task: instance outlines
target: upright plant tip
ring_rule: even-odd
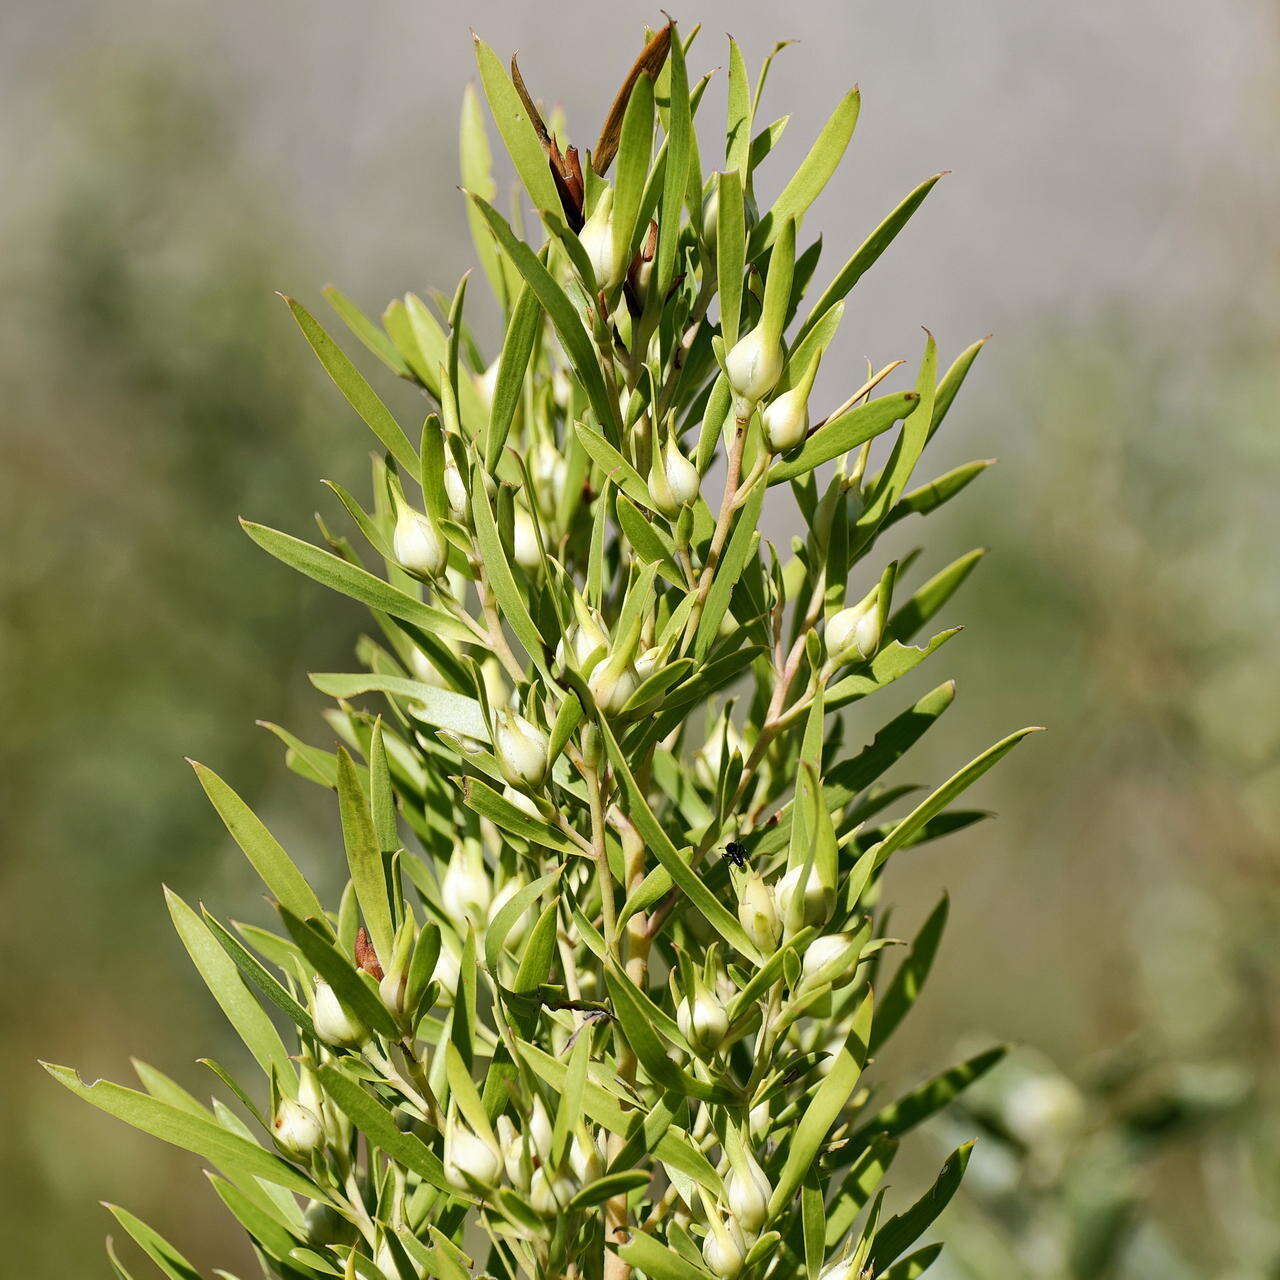
[[[908,223],[933,181],[902,199],[843,266],[829,266],[804,226],[853,136],[859,96],[846,94],[770,207],[756,203],[782,127],[758,119],[768,60],[754,78],[731,40],[723,137],[688,59],[694,40],[670,24],[647,38],[608,109],[588,166],[564,140],[569,128],[478,35],[478,87],[463,101],[461,169],[480,272],[449,294],[396,298],[376,323],[335,290],[325,291],[358,342],[425,401],[408,432],[356,364],[299,302],[287,300],[301,331],[379,450],[366,493],[331,486],[342,528],[325,523],[323,546],[247,521],[244,528],[272,556],[370,610],[357,671],[313,674],[336,742],[312,743],[276,725],[288,766],[338,800],[334,841],[309,851],[306,866],[336,859],[347,888],[323,903],[287,850],[226,781],[197,765],[200,782],[277,907],[278,927],[231,925],[169,897],[181,941],[261,1076],[214,1067],[225,1095],[210,1109],[153,1068],[140,1068],[142,1091],[50,1070],[73,1093],[213,1165],[221,1198],[274,1280],[708,1280],[902,1280],[922,1274],[938,1247],[916,1247],[960,1183],[968,1148],[953,1154],[931,1186],[881,1185],[896,1145],[1000,1059],[996,1049],[921,1082],[898,1080],[879,1051],[917,1003],[940,939],[943,909],[898,951],[884,935],[898,853],[979,821],[958,799],[1026,735],[1011,734],[921,797],[889,773],[953,702],[949,684],[906,704],[891,686],[935,655],[956,630],[927,631],[975,565],[973,552],[913,584],[884,553],[882,535],[962,494],[983,464],[917,479],[921,462],[979,350],[972,346],[939,378],[933,340],[907,386],[885,389],[898,359],[863,381],[835,351],[847,295]],[[121,1212],[118,1220],[165,1276],[195,1274],[152,1229]],[[511,220],[494,204],[509,163],[522,192]],[[769,493],[769,521],[789,520],[796,537],[775,550],[762,521]]]

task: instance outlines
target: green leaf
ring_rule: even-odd
[[[788,219],[799,219],[815,200],[837,168],[851,139],[860,111],[860,93],[856,87],[848,92],[832,113],[800,167],[754,230],[749,258],[753,258],[772,243]]]
[[[490,820],[501,829],[539,846],[570,856],[581,856],[582,851],[560,832],[541,820],[531,817],[481,780],[467,777],[462,783],[463,800],[466,805]]]
[[[394,929],[382,853],[376,841],[368,798],[355,771],[353,763],[345,748],[339,746],[337,751],[338,763],[337,785],[342,831],[352,881],[364,920],[378,956],[389,963],[393,947]]]
[[[827,689],[827,709],[832,710],[876,692],[913,669],[959,632],[959,627],[935,635],[923,647],[905,646],[895,641],[882,647],[869,664],[869,669],[849,675]]]
[[[722,335],[726,351],[732,350],[739,337],[746,249],[746,234],[742,175],[735,167],[728,172],[720,174],[717,179],[718,190],[716,261]]]
[[[198,1155],[228,1173],[241,1172],[307,1196],[324,1199],[324,1194],[314,1183],[283,1160],[247,1139],[232,1133],[215,1123],[136,1091],[102,1080],[87,1086],[73,1068],[41,1063],[53,1078],[84,1100],[146,1133]]]
[[[958,558],[925,583],[892,615],[884,632],[886,641],[909,642],[936,614],[958,589],[986,553],[986,548],[978,548]]]
[[[157,1267],[171,1280],[200,1280],[199,1274],[177,1249],[146,1224],[125,1210],[113,1204],[104,1205]]]
[[[641,513],[637,506],[624,495],[618,497],[616,507],[618,522],[625,536],[641,560],[658,565],[658,572],[669,582],[677,586],[684,586],[684,578],[674,557],[674,549],[665,535]]]
[[[216,1193],[227,1208],[250,1235],[271,1257],[281,1261],[287,1261],[292,1251],[303,1241],[260,1203],[231,1183],[215,1175],[208,1175]]]
[[[638,77],[630,94],[621,128],[612,218],[613,233],[627,248],[628,264],[631,256],[630,249],[636,238],[638,218],[652,156],[654,129],[654,100],[653,79],[643,74]]]
[[[195,967],[237,1033],[266,1073],[276,1072],[286,1092],[296,1094],[297,1076],[288,1052],[270,1019],[244,984],[233,961],[200,917],[179,897],[166,887],[165,897],[173,924]]]
[[[895,1139],[880,1136],[875,1138],[855,1161],[844,1176],[828,1207],[825,1229],[825,1243],[827,1248],[835,1247],[845,1235],[881,1183],[897,1152],[898,1143]]]
[[[576,433],[585,450],[602,470],[605,476],[635,501],[651,510],[655,509],[655,505],[644,480],[629,462],[598,432],[580,422],[576,428]]]
[[[769,1204],[770,1217],[775,1217],[789,1203],[821,1149],[833,1124],[843,1110],[859,1080],[866,1058],[874,1008],[872,994],[868,992],[856,1014],[846,1043],[837,1053],[829,1071],[819,1085],[792,1134],[783,1167],[778,1176]]]
[[[193,760],[189,761],[198,779],[232,837],[275,898],[300,916],[323,915],[322,905],[305,879],[284,850],[239,795],[212,770]]]
[[[847,296],[865,273],[877,260],[899,233],[942,175],[938,174],[918,186],[879,224],[842,268],[818,300],[796,337],[798,344],[828,311]]]
[[[694,144],[687,72],[680,41],[673,38],[666,66],[669,82],[666,157],[658,221],[658,236],[651,297],[656,301],[665,298],[675,274],[682,208],[686,199],[687,181]]]
[[[652,1176],[645,1170],[637,1169],[628,1171],[624,1170],[606,1175],[589,1183],[576,1193],[568,1206],[569,1211],[578,1211],[596,1206],[612,1198],[647,1186]]]
[[[960,492],[994,463],[996,459],[986,459],[965,464],[905,494],[888,513],[882,527],[886,528],[900,520],[914,514],[927,515]]]
[[[712,1280],[711,1273],[686,1259],[640,1229],[632,1229],[627,1244],[615,1246],[618,1256],[652,1280]]]
[[[253,540],[270,554],[306,576],[374,609],[454,640],[473,641],[475,637],[463,624],[449,614],[427,605],[344,559],[282,532],[241,519],[241,525]]]
[[[282,295],[300,328],[328,373],[348,401],[398,463],[412,475],[418,472],[418,457],[411,443],[386,406],[348,358],[304,307],[293,298]]]
[[[384,693],[411,703],[415,719],[456,734],[488,743],[490,735],[478,702],[474,698],[408,678],[372,673],[312,673],[309,678],[318,690],[333,698],[344,700],[372,692]]]
[[[876,1233],[868,1259],[869,1267],[873,1274],[880,1273],[906,1250],[931,1226],[959,1189],[972,1149],[972,1142],[957,1149],[947,1160],[930,1190],[908,1210],[884,1223]]]
[[[516,412],[520,404],[528,365],[542,324],[542,311],[538,298],[527,283],[521,290],[504,338],[484,449],[485,468],[491,472],[496,470]]]
[[[496,125],[516,170],[535,208],[540,211],[560,209],[560,201],[543,146],[511,78],[492,49],[473,33],[476,58],[482,86]]]
[[[967,375],[971,367],[988,339],[984,338],[972,344],[959,355],[942,379],[938,386],[929,434],[930,438],[939,428]]]
[[[839,456],[874,438],[913,411],[919,400],[917,392],[898,392],[883,396],[850,410],[816,429],[793,457],[777,460],[768,472],[768,486],[801,477],[823,463]]]
[[[883,1109],[860,1127],[851,1138],[852,1143],[866,1142],[880,1134],[895,1137],[907,1132],[946,1107],[962,1092],[998,1064],[1008,1052],[1006,1046],[995,1046],[938,1075]]]
[[[937,1242],[917,1250],[897,1263],[884,1272],[884,1280],[917,1280],[937,1259],[944,1247],[942,1242]]]
[[[247,983],[282,1011],[302,1030],[311,1036],[315,1033],[310,1014],[290,993],[207,909],[202,907],[203,920]]]
[[[759,545],[758,523],[764,500],[765,485],[756,486],[739,511],[706,599],[695,637],[694,656],[700,660],[706,656],[715,640],[730,603],[734,589]]]
[[[744,182],[748,176],[753,124],[753,113],[747,69],[737,42],[729,36],[729,51],[728,93],[726,123],[726,167],[738,173]]]
[[[891,982],[877,1005],[873,1024],[870,1051],[874,1055],[893,1033],[914,1004],[921,992],[935,958],[948,915],[949,900],[945,893],[919,931],[906,958],[901,962]]]
[[[350,299],[335,286],[330,284],[321,289],[322,294],[356,337],[393,372],[399,376],[409,378],[412,374],[405,360],[388,336]]]

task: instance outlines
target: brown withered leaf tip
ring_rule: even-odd
[[[354,948],[357,967],[379,981],[385,976],[374,947],[364,926],[361,926],[357,931]]]
[[[577,149],[572,146],[563,154],[555,138],[550,132],[532,96],[527,89],[518,65],[518,54],[512,54],[510,68],[513,84],[547,156],[550,169],[568,225],[575,234],[583,227],[584,184]]]
[[[612,105],[592,154],[592,166],[597,175],[604,176],[617,152],[622,124],[631,93],[640,76],[645,73],[655,80],[663,66],[670,48],[674,23],[669,22],[652,37],[627,75]]]

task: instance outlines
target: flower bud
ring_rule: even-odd
[[[722,1002],[699,981],[691,999],[687,998],[681,1002],[677,1010],[677,1021],[680,1031],[698,1053],[702,1056],[709,1056],[717,1050],[725,1039],[728,1029],[728,1017]]]
[[[502,796],[515,807],[530,817],[540,819],[542,816],[535,801],[525,792],[508,784],[503,787]]]
[[[476,375],[474,379],[478,395],[486,410],[492,410],[493,401],[500,367],[500,355],[488,366],[482,374]]]
[[[470,511],[468,485],[451,454],[446,451],[446,459],[443,470],[443,485],[447,501],[451,510],[456,516],[465,519]]]
[[[608,649],[609,637],[601,622],[597,612],[582,604],[577,610],[577,620],[571,624],[566,636],[558,645],[558,656],[561,661],[571,660],[577,668],[581,668],[591,656],[600,648]]]
[[[523,717],[504,708],[495,712],[493,724],[494,748],[503,775],[511,785],[526,790],[540,787],[545,780],[549,766],[549,739],[543,731]]]
[[[750,1151],[743,1149],[730,1171],[725,1181],[727,1203],[737,1221],[746,1232],[755,1233],[762,1228],[768,1216],[768,1207],[772,1189],[765,1173]]]
[[[526,880],[523,875],[517,874],[506,881],[494,896],[489,909],[488,919],[490,923],[514,896],[526,886]],[[532,906],[523,912],[513,923],[506,936],[505,945],[512,950],[518,950],[531,928]],[[527,804],[532,804],[525,795],[512,789],[513,795],[518,796]],[[536,805],[532,806],[534,816],[538,816]]]
[[[516,503],[514,509],[513,544],[513,555],[517,564],[526,570],[538,569],[542,562],[542,554],[537,530],[533,518],[523,505]]]
[[[472,842],[455,845],[441,883],[441,904],[448,919],[457,926],[466,921],[478,927],[486,920],[492,898],[492,884],[485,870],[480,850]]]
[[[772,1114],[769,1102],[767,1100],[753,1106],[748,1115],[748,1128],[751,1136],[757,1143],[763,1143],[768,1136],[772,1125]]]
[[[835,886],[825,883],[816,866],[811,864],[806,878],[805,868],[803,864],[794,867],[784,875],[777,888],[777,904],[786,933],[793,934],[810,925],[822,924],[829,918],[835,903]]]
[[[713,176],[710,192],[703,206],[701,230],[703,243],[713,257],[717,249],[718,239],[719,185]]]
[[[331,1103],[323,1091],[313,1070],[304,1061],[299,1070],[300,1083],[297,1101],[317,1117],[322,1126],[326,1142],[339,1147],[350,1140],[351,1131],[349,1119]]]
[[[313,1110],[292,1099],[282,1098],[272,1122],[273,1137],[282,1150],[295,1159],[304,1160],[320,1148],[324,1141],[324,1131],[320,1119]]]
[[[874,655],[879,646],[881,638],[881,623],[877,587],[857,604],[839,611],[827,622],[824,635],[828,654],[837,663],[858,658],[865,661]]]
[[[393,533],[392,548],[396,560],[409,572],[420,578],[435,578],[443,572],[447,564],[448,546],[442,534],[429,517],[401,503]]]
[[[634,666],[625,653],[615,652],[597,664],[588,680],[588,687],[599,708],[608,714],[619,713],[641,683]]]
[[[439,989],[439,1003],[446,1008],[452,1006],[460,980],[460,966],[461,958],[455,938],[447,931],[441,931],[441,949],[432,974],[432,981],[436,983]]]
[[[572,1181],[562,1175],[550,1175],[545,1165],[541,1165],[533,1171],[529,1189],[529,1202],[534,1211],[543,1217],[550,1218],[564,1211],[576,1190]]]
[[[542,439],[535,446],[530,459],[530,476],[538,509],[544,517],[551,517],[556,512],[564,486],[567,467],[565,459],[555,445]]]
[[[818,1280],[859,1280],[854,1257],[846,1257],[837,1260],[822,1270]]]
[[[732,1218],[724,1224],[713,1210],[710,1214],[710,1229],[702,1247],[703,1257],[712,1273],[723,1280],[733,1280],[741,1271],[746,1254],[746,1245],[740,1228]]]
[[[621,282],[626,268],[624,257],[627,247],[616,234],[612,214],[614,192],[612,187],[605,186],[594,208],[579,234],[579,239],[592,265],[598,287],[607,292]]]
[[[798,386],[785,392],[773,400],[763,411],[761,419],[765,443],[771,453],[784,453],[794,448],[804,440],[809,427],[808,394],[804,387]]]
[[[744,739],[731,721],[726,721],[726,717],[721,717],[715,723],[705,743],[694,756],[694,774],[707,789],[714,791],[717,787],[725,750],[742,754],[745,747]]]
[[[853,977],[856,968],[857,958],[861,951],[861,940],[854,934],[834,934],[815,939],[806,949],[802,966],[804,984],[811,988],[830,984],[837,987],[844,985]]]
[[[738,912],[739,921],[750,939],[759,950],[767,955],[772,953],[777,944],[781,929],[774,893],[758,871],[752,871],[741,885]]]
[[[409,654],[409,666],[414,678],[420,682],[436,688],[449,688],[449,682],[426,653],[415,645]],[[421,703],[415,703],[408,708],[413,711],[415,707],[421,707]]]
[[[323,1246],[347,1242],[353,1233],[352,1225],[335,1209],[324,1201],[312,1200],[304,1212],[304,1230],[307,1243]]]
[[[451,1112],[446,1121],[444,1140],[444,1175],[447,1182],[458,1189],[482,1194],[496,1187],[503,1171],[502,1155],[495,1145],[475,1133],[455,1112]]]
[[[544,1163],[550,1160],[553,1135],[553,1125],[547,1109],[540,1096],[535,1096],[533,1104],[528,1113],[527,1134],[535,1152]]]
[[[581,1126],[572,1139],[568,1156],[570,1169],[581,1185],[585,1185],[596,1180],[602,1176],[605,1168],[604,1157],[599,1141],[588,1132],[585,1127]]]
[[[332,1047],[350,1049],[356,1049],[369,1038],[369,1033],[362,1023],[347,1012],[328,983],[322,979],[317,979],[313,996],[313,1022],[318,1039]]]
[[[649,479],[650,493],[659,510],[669,517],[677,516],[681,509],[695,501],[700,493],[700,478],[696,468],[680,451],[673,437],[669,437],[665,448],[655,451]]]
[[[733,397],[735,416],[741,421],[748,420],[758,404],[774,387],[782,373],[784,358],[780,342],[770,340],[763,330],[761,324],[741,338],[726,355],[725,370]]]

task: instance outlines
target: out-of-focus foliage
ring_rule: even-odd
[[[247,729],[247,709],[282,718],[305,686],[299,671],[346,643],[305,588],[270,572],[235,525],[235,511],[268,505],[306,518],[313,474],[334,422],[301,355],[278,337],[288,330],[273,290],[302,260],[298,230],[274,215],[270,183],[248,168],[225,105],[155,70],[70,68],[44,102],[40,147],[7,154],[0,350],[4,426],[0,441],[0,667],[6,728],[0,743],[0,888],[5,904],[3,1017],[5,1050],[0,1067],[0,1179],[9,1263],[29,1276],[88,1274],[101,1265],[98,1223],[65,1208],[121,1139],[49,1105],[36,1044],[117,1066],[133,1022],[163,1007],[165,1035],[216,1023],[189,995],[194,987],[156,923],[157,878],[222,875],[204,801],[181,758],[184,751],[249,753],[242,776],[287,827],[305,820],[288,793],[266,801],[254,769],[276,755],[270,737]],[[173,1196],[172,1163],[164,1152],[136,1161],[138,1192],[153,1205]]]

